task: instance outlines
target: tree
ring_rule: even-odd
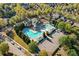
[[[68,52],[68,55],[71,56],[78,56],[78,55],[74,49],[70,49]]]
[[[10,18],[15,15],[15,12],[12,10],[7,11],[5,12],[4,17],[9,18]]]
[[[3,27],[7,25],[7,23],[4,19],[0,18],[0,27]]]
[[[16,15],[12,17],[9,19],[9,24],[13,25],[22,20],[21,19],[18,15]]]
[[[0,8],[0,18],[3,17],[3,13],[4,13],[2,8]]]
[[[9,19],[9,24],[12,25],[16,24],[15,20],[14,22],[14,17],[13,17]]]
[[[20,27],[16,25],[14,28],[14,29],[16,32],[18,34],[20,30],[19,28]]]
[[[3,56],[2,52],[0,50],[0,56]]]
[[[12,4],[0,4],[0,17],[5,18],[9,18],[15,15],[15,11],[13,10],[13,6],[11,9],[10,5]]]
[[[50,7],[46,8],[45,7],[44,14],[46,14],[52,13],[52,8]]]
[[[24,33],[23,32],[19,30],[19,31],[18,35],[22,38],[25,43],[28,44],[30,43],[30,38],[28,36],[24,35]]]
[[[6,33],[9,37],[14,38],[14,33],[11,31],[9,31]]]
[[[26,17],[26,12],[25,8],[24,8],[19,4],[18,3],[14,9],[16,13],[17,16],[18,14],[18,16],[23,18]]]
[[[66,44],[68,37],[67,35],[60,37],[59,41],[61,45],[62,44]]]
[[[21,24],[19,24],[14,27],[14,28],[17,33],[18,35],[20,31],[22,31],[25,26],[23,23]]]
[[[75,26],[73,28],[72,26],[72,30],[71,28],[72,32],[74,32],[76,35],[78,33],[79,29],[79,27]]]
[[[39,52],[39,56],[48,56],[48,55],[46,51],[47,50],[42,50]]]
[[[67,22],[65,25],[65,31],[69,33],[71,33],[71,28],[72,28],[71,24]]]
[[[28,7],[33,8],[35,5],[35,3],[32,3],[28,5],[30,6]]]
[[[24,42],[28,44],[30,43],[30,38],[29,37],[24,35],[23,38]],[[23,32],[23,34],[24,34],[24,33]]]
[[[77,39],[79,39],[79,27],[75,26],[73,27],[72,28],[72,32],[76,34],[77,35]]]
[[[65,25],[66,24],[62,21],[60,22],[59,22],[57,27],[62,30],[64,29]]]
[[[41,11],[39,7],[38,9],[34,11],[34,15],[35,15],[39,16],[41,13]]]
[[[9,47],[7,43],[3,42],[0,44],[0,50],[2,53],[3,54],[7,53],[9,49]]]
[[[54,10],[55,12],[60,13],[61,13],[62,7],[63,6],[58,5]]]
[[[67,35],[60,37],[59,41],[61,45],[62,44],[68,46],[70,48],[72,48],[75,43],[77,39],[77,36],[74,34],[70,34],[72,35]]]
[[[28,45],[30,50],[28,50],[32,53],[38,53],[39,49],[36,42],[30,42]]]
[[[71,40],[71,41],[75,42],[77,40],[77,36],[74,34],[70,34],[69,37]]]

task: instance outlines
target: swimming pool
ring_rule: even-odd
[[[24,28],[22,32],[27,36],[27,35],[32,39],[36,39],[34,38],[41,37],[39,36],[43,34],[43,32],[40,32],[36,31],[36,32],[29,28]]]

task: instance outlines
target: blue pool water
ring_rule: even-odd
[[[31,29],[29,28],[24,28],[22,32],[27,36],[27,35],[32,39],[33,39],[41,35],[43,33],[41,32],[37,32],[39,31],[35,32],[31,31]]]

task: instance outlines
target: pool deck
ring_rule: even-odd
[[[50,57],[59,46],[60,45],[59,42],[59,37],[63,36],[63,33],[59,32],[61,33],[55,33],[51,36],[54,37],[50,40],[53,42],[48,42],[50,41],[46,40],[43,42],[38,44],[39,49],[41,50],[45,49]]]
[[[30,38],[30,40],[33,40],[39,42],[42,38],[43,40],[43,33],[47,31],[50,33],[54,30],[55,30],[55,27],[51,25],[48,23],[44,24],[37,24],[35,28],[37,30],[33,30],[29,28],[24,28],[22,31],[24,34]],[[39,29],[39,30],[38,31],[38,29]],[[36,33],[35,34],[35,32],[36,32]]]

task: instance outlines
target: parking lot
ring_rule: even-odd
[[[7,42],[9,46],[9,52],[11,52],[16,55],[21,56],[25,56],[24,52],[17,47],[17,45],[13,45],[9,42],[7,40]]]
[[[47,40],[43,41],[45,42],[39,43],[39,45],[38,46],[40,50],[41,50],[45,49],[48,53],[48,55],[52,55],[53,52],[58,48],[60,44],[59,43],[59,37],[63,36],[63,33],[59,32],[56,32],[52,34],[52,38],[51,41],[53,42],[51,42]]]

